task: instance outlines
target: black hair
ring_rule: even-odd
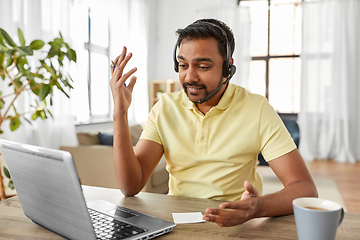
[[[190,40],[199,39],[205,39],[212,38],[216,39],[218,43],[219,51],[224,60],[226,60],[228,56],[227,44],[229,44],[230,48],[231,57],[233,54],[235,46],[235,41],[234,36],[232,31],[226,24],[219,20],[215,19],[199,19],[183,29],[179,29],[175,32],[178,35],[177,46],[180,47],[180,45],[184,39]],[[224,37],[224,33],[226,34]]]

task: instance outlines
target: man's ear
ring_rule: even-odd
[[[231,56],[230,62],[232,66],[234,64],[234,60]]]

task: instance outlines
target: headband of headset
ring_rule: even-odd
[[[209,22],[199,22],[193,24],[207,24],[220,30],[223,36],[226,41],[226,45],[227,53],[225,60],[223,64],[222,73],[223,77],[228,77],[234,75],[236,68],[235,66],[231,64],[231,49],[230,42],[229,42],[225,31],[219,26],[213,23]],[[174,70],[177,72],[179,72],[179,63],[177,59],[177,48],[178,42],[176,42],[174,49],[173,57],[174,63]]]

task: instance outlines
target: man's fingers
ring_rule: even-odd
[[[123,84],[124,84],[127,79],[138,70],[137,69],[136,67],[132,69],[123,75],[120,79],[120,83]]]
[[[235,201],[233,202],[229,202],[221,203],[219,207],[221,208],[219,209],[227,209],[240,210],[249,208],[249,202],[243,201]]]
[[[258,190],[251,184],[247,181],[245,181],[244,184],[245,190],[248,191],[249,194],[252,195],[258,196]]]
[[[127,54],[122,61],[121,60],[117,66],[118,68],[119,66],[119,69],[123,70],[128,62],[131,58],[132,57],[132,53],[131,52]]]
[[[213,222],[219,225],[219,226],[226,227],[233,226],[241,223],[245,220],[242,220],[241,216],[237,216],[240,214],[238,212],[230,210],[218,209],[207,209],[206,212],[208,214],[203,216],[203,219],[207,221]]]
[[[137,77],[136,76],[132,76],[129,83],[127,87],[128,87],[131,92],[132,92],[137,79]]]
[[[120,55],[116,57],[117,58],[113,61],[112,62],[112,74],[116,69],[117,71],[120,65],[123,61],[126,55],[127,50],[128,49],[124,46]],[[122,75],[122,70],[121,73]]]
[[[120,55],[114,60],[115,66],[117,66],[122,62],[125,57],[127,50],[128,49],[124,46]]]
[[[125,73],[123,77],[123,71],[126,65],[131,58],[132,57],[132,53],[129,53],[125,58],[123,61],[122,60],[119,66],[117,63],[113,77],[114,77],[115,81],[118,81],[126,75]],[[126,76],[124,82],[129,76],[130,75]],[[132,70],[137,68],[135,68],[134,68],[128,72],[134,71]]]
[[[205,213],[210,215],[211,216],[227,217],[231,217],[232,215],[236,214],[235,211],[234,211],[230,209],[223,209],[213,208],[210,208],[206,209]]]

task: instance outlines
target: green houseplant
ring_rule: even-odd
[[[21,125],[23,120],[31,124],[31,120],[35,120],[38,118],[45,119],[52,116],[48,106],[53,104],[52,100],[54,87],[60,90],[69,99],[69,95],[65,90],[69,91],[73,88],[71,84],[72,80],[69,74],[65,72],[63,60],[76,62],[76,53],[64,40],[61,34],[58,38],[55,38],[46,45],[43,40],[35,40],[27,45],[22,31],[18,28],[18,39],[19,44],[16,44],[6,31],[0,28],[0,75],[3,82],[9,93],[4,94],[0,88],[0,135],[2,132],[3,124],[9,123],[11,131],[15,131]],[[16,108],[16,101],[20,95],[26,92],[30,93],[34,100],[30,105],[30,110],[27,112],[18,112]],[[1,200],[6,198],[3,182],[3,177],[0,170],[0,196]],[[11,178],[10,173],[7,168],[0,163],[5,176]],[[8,187],[15,188],[10,178]],[[35,62],[35,67],[30,66],[29,61]]]

